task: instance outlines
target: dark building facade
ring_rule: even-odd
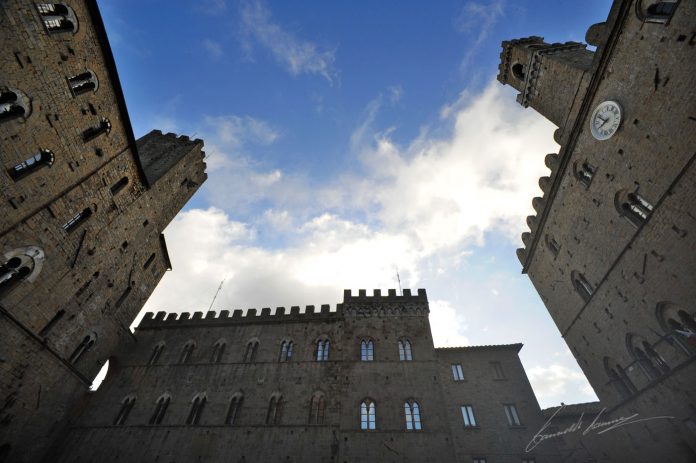
[[[525,447],[545,421],[518,356],[521,344],[434,349],[428,318],[429,308],[425,291],[383,294],[378,290],[370,297],[362,289],[356,296],[348,290],[334,312],[329,306],[283,309],[243,310],[188,314],[147,313],[136,331],[134,340],[126,339],[111,358],[106,379],[85,405],[83,414],[54,452],[53,461],[76,462],[88,461],[247,462],[288,461],[393,462],[457,461],[462,462],[557,462],[559,453],[553,445],[526,453]]]
[[[551,174],[538,182],[544,196],[532,199],[536,214],[526,219],[531,230],[522,234],[523,247],[517,251],[519,259],[600,400],[606,419],[636,415],[640,418],[671,416],[621,427],[610,434],[580,436],[595,461],[696,461],[696,349],[693,342],[696,331],[696,168],[694,164],[696,140],[696,61],[696,3],[689,1],[616,0],[606,21],[589,28],[585,40],[597,49],[593,52],[580,43],[546,43],[540,36],[504,42],[498,81],[519,90],[518,103],[532,107],[558,126],[554,138],[561,146],[559,153],[545,156]]]
[[[0,324],[0,461],[38,461],[53,441],[59,439],[100,368],[118,345],[133,337],[128,327],[170,265],[162,231],[206,178],[202,147],[204,142],[155,131],[135,142],[105,31],[94,1],[53,3],[5,1],[0,4],[0,41],[5,51],[0,58]]]

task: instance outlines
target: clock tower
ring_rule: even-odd
[[[560,128],[563,129],[571,113],[576,94],[585,91],[591,76],[590,70],[594,53],[585,49],[587,45],[577,42],[555,43],[546,43],[542,37],[534,36],[502,42],[503,49],[497,78],[501,83],[509,85],[520,91],[516,101],[526,108],[530,106],[543,115]]]

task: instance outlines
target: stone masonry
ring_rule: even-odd
[[[688,1],[615,0],[606,23],[595,24],[587,32],[586,40],[597,48],[593,53],[577,42],[548,44],[540,36],[503,42],[499,81],[520,90],[519,103],[533,108],[559,126],[554,137],[561,146],[559,153],[545,156],[551,174],[538,182],[544,194],[531,202],[537,214],[527,218],[530,231],[521,234],[524,247],[517,251],[520,261],[599,398],[606,420],[636,415],[640,418],[670,417],[623,426],[609,434],[575,436],[577,444],[586,448],[595,461],[696,461],[696,349],[693,342],[696,335],[696,201],[696,106],[694,96],[696,85],[696,3]],[[592,113],[604,101],[616,101],[622,110],[622,119],[614,135],[602,141],[591,135]]]
[[[378,289],[370,297],[363,289],[356,295],[346,290],[343,301],[332,311],[330,306],[270,309],[182,314],[148,313],[135,331],[135,341],[126,339],[111,358],[107,378],[84,406],[85,411],[53,454],[61,456],[51,461],[78,462],[86,461],[249,462],[282,461],[395,462],[454,461],[470,463],[475,457],[492,462],[556,462],[559,451],[555,445],[540,446],[529,454],[523,449],[545,421],[517,354],[522,344],[434,349],[428,318],[429,310],[425,290],[381,293]],[[361,429],[361,403],[375,403],[375,429]],[[421,429],[407,429],[405,404],[418,403]],[[472,406],[475,423],[465,426],[461,406]],[[519,423],[509,424],[504,405],[515,407]],[[201,396],[206,399],[195,423],[190,420]],[[168,404],[160,421],[152,422],[163,399]],[[324,404],[318,421],[312,398],[321,398]],[[280,397],[282,413],[275,416],[272,403]],[[327,356],[320,356],[318,344],[328,341]],[[365,354],[363,342],[372,342],[371,361]],[[287,356],[287,345],[292,342],[292,355]],[[257,346],[253,356],[249,356],[249,346]],[[457,364],[463,376],[453,375]],[[401,353],[406,342],[410,354]]]
[[[201,141],[154,131],[135,142],[103,24],[94,2],[38,3],[10,0],[0,4],[0,40],[5,50],[0,59],[0,162],[0,333],[0,461],[38,461],[52,442],[60,438],[97,372],[115,348],[133,337],[128,327],[170,265],[162,231],[206,178]]]

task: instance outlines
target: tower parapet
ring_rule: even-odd
[[[386,295],[382,295],[381,290],[375,289],[372,296],[368,296],[366,290],[359,290],[357,296],[353,295],[351,290],[348,289],[344,291],[344,298],[343,303],[338,305],[346,316],[427,316],[429,313],[429,306],[425,289],[418,289],[417,294],[413,295],[410,289],[404,289],[402,294],[398,295],[396,289],[389,289]]]

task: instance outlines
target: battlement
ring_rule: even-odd
[[[381,290],[375,289],[372,296],[368,296],[366,290],[358,290],[358,295],[355,297],[350,289],[344,290],[344,298],[343,303],[338,305],[342,309],[345,316],[426,316],[429,312],[429,308],[427,296],[425,289],[417,289],[417,294],[413,295],[410,289],[404,289],[400,296],[395,289],[389,289],[386,295],[382,294]]]
[[[151,186],[162,177],[175,165],[183,158],[193,150],[201,151],[201,159],[205,156],[202,150],[204,143],[201,139],[191,139],[185,135],[178,136],[173,133],[164,134],[159,130],[154,130],[149,133],[138,140],[137,145],[138,155],[148,182]]]
[[[336,305],[336,310],[332,311],[330,304],[322,304],[318,310],[314,305],[307,305],[302,313],[299,306],[291,306],[288,312],[285,307],[277,307],[272,314],[270,307],[264,308],[259,312],[254,308],[245,310],[237,309],[232,312],[225,310],[204,313],[199,311],[195,312],[169,313],[162,311],[155,313],[147,312],[136,329],[145,329],[190,326],[210,326],[236,324],[298,322],[340,319],[346,316],[366,315],[389,316],[426,316],[429,312],[427,297],[425,289],[418,289],[417,294],[413,295],[410,289],[404,289],[400,296],[395,289],[389,289],[386,295],[382,295],[381,290],[375,289],[372,296],[368,296],[366,290],[359,290],[357,295],[352,295],[352,290],[348,289],[344,291],[344,302]]]
[[[206,325],[207,326],[272,322],[308,321],[340,318],[342,312],[338,306],[336,311],[332,311],[330,304],[323,304],[318,311],[314,305],[306,305],[304,312],[300,312],[300,306],[291,306],[288,312],[285,307],[277,307],[272,314],[270,307],[262,308],[259,313],[254,307],[245,311],[240,309],[234,310],[231,314],[229,310],[213,311],[205,313],[199,311],[194,312],[170,313],[162,311],[155,313],[147,312],[137,328],[140,329]]]

